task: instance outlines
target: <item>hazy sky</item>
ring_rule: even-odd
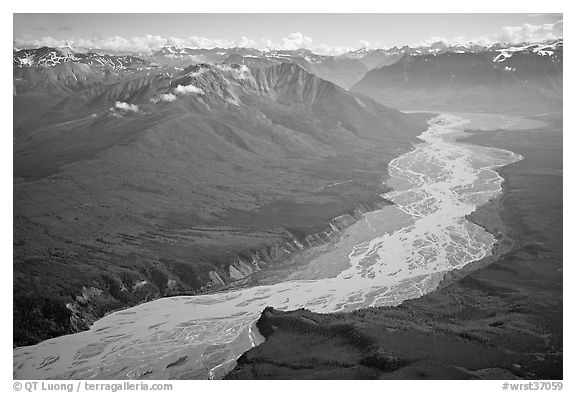
[[[166,44],[196,45],[205,47],[222,46],[241,46],[287,48],[303,47],[323,52],[342,51],[348,48],[371,47],[389,47],[398,45],[427,43],[441,39],[457,42],[471,40],[505,41],[538,40],[562,36],[562,14],[557,14],[14,14],[14,40],[21,45],[34,45],[39,44],[54,45],[68,41],[80,44],[105,47],[109,49],[155,49]]]

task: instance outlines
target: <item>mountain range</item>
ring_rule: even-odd
[[[162,296],[199,293],[224,288],[267,266],[281,262],[311,246],[329,242],[334,234],[333,219],[357,220],[357,213],[381,206],[388,161],[412,148],[430,115],[403,113],[391,108],[531,112],[557,111],[562,105],[562,40],[535,45],[449,46],[441,43],[419,48],[365,49],[338,56],[321,56],[308,51],[261,51],[249,48],[209,49],[166,47],[152,53],[113,54],[91,49],[53,48],[15,49],[13,53],[14,177],[14,345],[29,345],[47,338],[85,329],[104,313]]]
[[[494,47],[481,51],[450,51],[439,54],[431,53],[420,55],[406,54],[396,63],[369,71],[351,90],[369,95],[382,103],[398,108],[467,111],[508,112],[527,114],[562,111],[563,57],[563,40],[553,42],[512,47]]]
[[[14,137],[14,344],[25,345],[85,328],[107,312],[161,296],[203,292],[228,285],[268,265],[277,263],[306,246],[329,241],[331,220],[363,206],[367,209],[384,203],[380,196],[387,162],[410,147],[425,126],[425,118],[392,110],[365,96],[348,91],[305,70],[299,64],[283,62],[264,68],[228,63],[156,66],[136,60],[122,67],[114,66],[119,59],[108,62],[91,61],[92,53],[86,57],[74,56],[53,65],[37,65],[15,61]]]
[[[488,45],[470,43],[463,45],[450,45],[440,41],[427,46],[412,47],[408,46],[379,49],[364,48],[335,56],[319,55],[307,49],[289,50],[262,50],[251,48],[214,48],[210,49],[169,46],[146,53],[127,53],[119,54],[112,52],[105,54],[101,49],[72,47],[56,48],[14,49],[14,65],[21,68],[31,66],[54,65],[68,61],[105,63],[111,68],[126,68],[138,63],[142,64],[146,62],[151,65],[162,66],[170,65],[184,67],[192,63],[235,63],[255,67],[264,67],[285,62],[295,63],[312,73],[347,89],[361,80],[368,71],[393,64],[406,55],[415,56],[435,56],[451,53],[459,54],[466,53],[500,55],[499,60],[516,52],[528,51],[537,54],[557,53],[562,50],[563,39],[536,44],[520,44],[512,45],[499,43]]]

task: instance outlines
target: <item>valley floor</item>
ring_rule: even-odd
[[[244,354],[233,371],[227,375],[227,379],[374,379],[447,379],[470,378],[507,379],[517,378],[536,379],[561,379],[563,359],[562,348],[562,276],[562,117],[549,116],[541,119],[547,126],[531,130],[475,131],[465,142],[511,150],[524,156],[524,160],[498,169],[505,179],[503,195],[478,209],[469,219],[491,231],[499,240],[493,256],[447,278],[438,290],[417,299],[407,301],[395,308],[369,308],[345,314],[317,314],[302,310],[284,312],[267,308],[256,325],[267,341]]]

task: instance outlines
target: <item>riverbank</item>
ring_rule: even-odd
[[[531,130],[475,132],[464,142],[510,150],[523,155],[525,159],[497,170],[505,179],[502,196],[480,207],[469,218],[500,238],[491,256],[448,275],[436,291],[393,308],[370,308],[352,312],[326,315],[300,310],[285,312],[266,309],[257,323],[267,341],[244,354],[238,361],[238,366],[226,377],[232,379],[288,379],[295,378],[336,379],[340,378],[427,379],[483,378],[496,379],[562,379],[562,122],[557,119],[545,119],[547,126]]]

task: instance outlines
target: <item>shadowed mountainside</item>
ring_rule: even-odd
[[[547,45],[529,45],[524,48],[516,48],[465,53],[450,52],[439,54],[405,55],[399,62],[370,71],[350,90],[371,96],[385,105],[405,109],[424,109],[458,111],[476,111],[516,113],[529,114],[562,111],[563,45],[560,41]]]
[[[14,123],[14,345],[28,345],[43,339],[84,329],[107,312],[165,295],[203,292],[227,284],[300,251],[295,241],[310,247],[335,235],[327,232],[331,220],[361,205],[368,209],[380,207],[387,162],[410,147],[425,126],[426,116],[406,115],[383,106],[368,97],[352,94],[289,63],[254,70],[242,65],[195,65],[182,69],[167,67],[106,71],[93,65],[66,62],[49,69],[45,67],[22,68],[21,87],[14,98],[16,114],[21,106],[33,106],[33,91],[41,91],[43,99],[50,102],[35,117]],[[86,79],[70,77],[86,67]],[[62,72],[68,76],[55,78],[45,76]]]

